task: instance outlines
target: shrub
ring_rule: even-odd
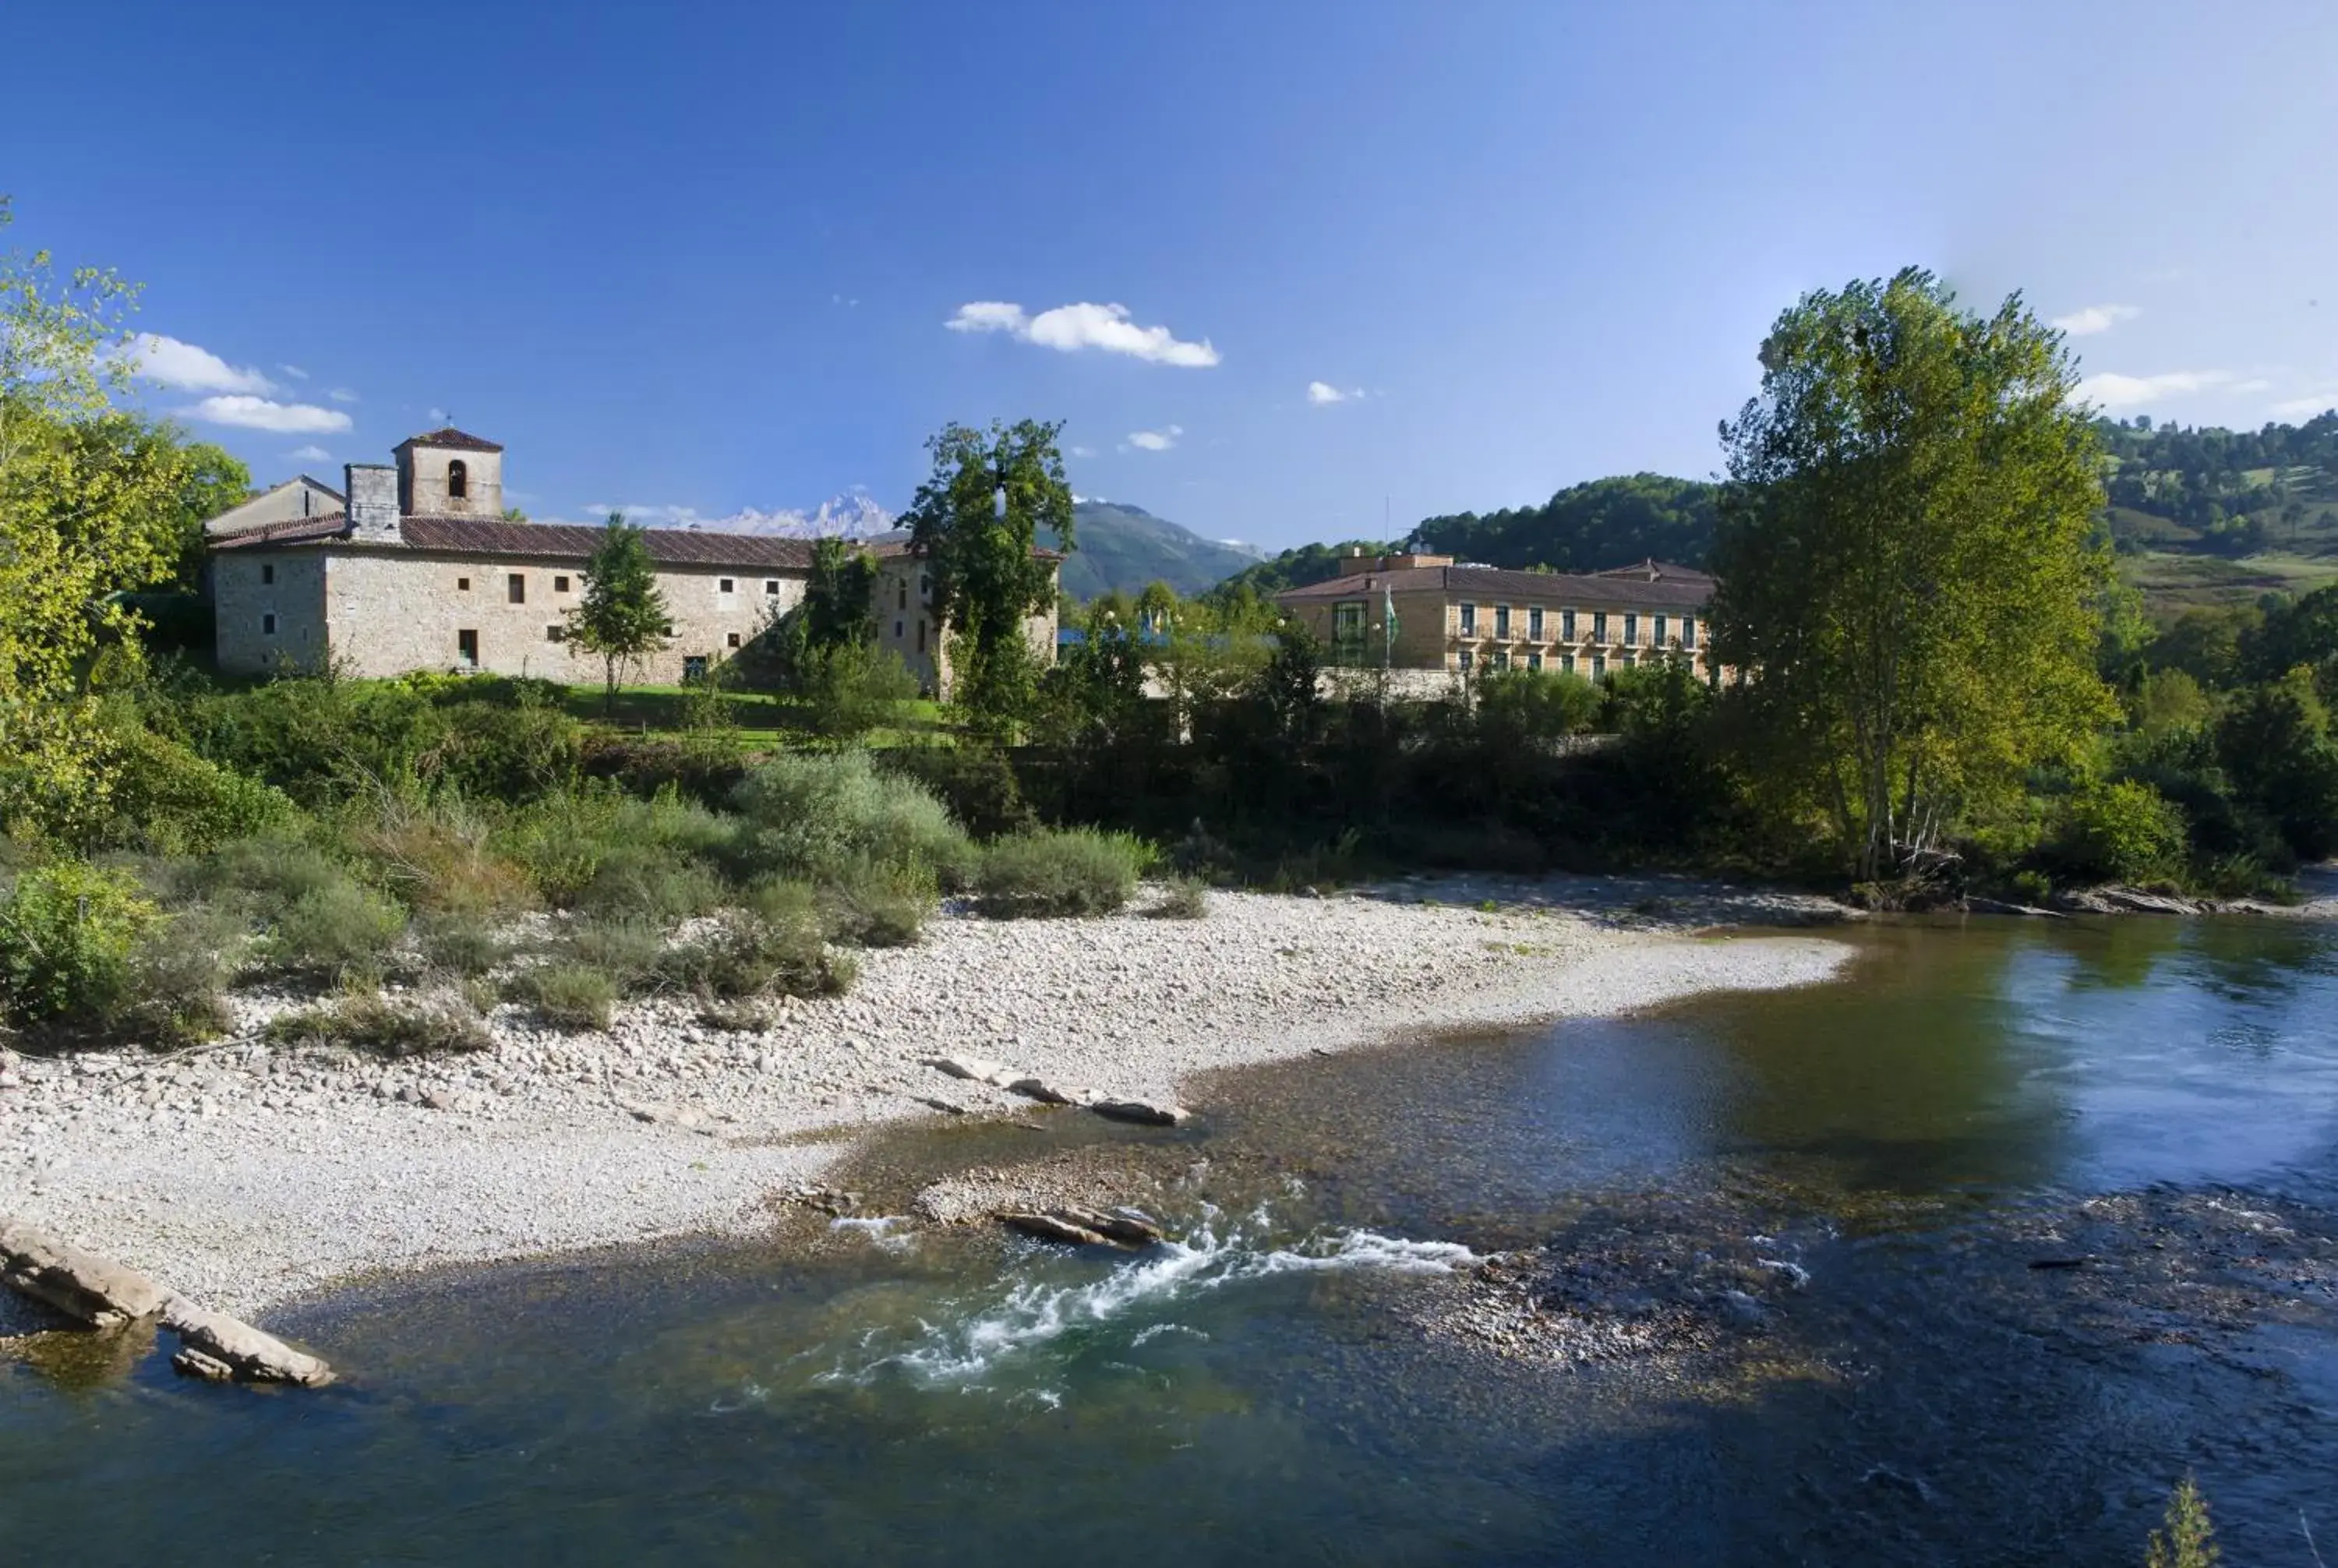
[[[869,947],[909,946],[918,942],[924,920],[935,906],[936,893],[930,875],[903,867],[869,864],[843,876],[830,890],[828,929],[835,940]]]
[[[318,982],[346,985],[379,981],[405,932],[405,916],[396,905],[346,876],[302,893],[283,909],[260,944],[260,953],[266,966],[278,973]]]
[[[918,683],[898,653],[871,642],[853,641],[806,652],[797,663],[792,682],[805,701],[811,728],[818,733],[837,739],[856,740],[893,718],[900,704],[918,696]]]
[[[659,927],[634,918],[579,920],[572,925],[559,944],[559,959],[602,972],[623,995],[634,995],[652,986],[666,955],[666,938]]]
[[[1477,720],[1488,738],[1506,744],[1556,739],[1589,730],[1597,723],[1606,697],[1599,686],[1570,671],[1514,669],[1486,673],[1477,681]]]
[[[1178,877],[1169,883],[1161,900],[1145,912],[1152,916],[1163,918],[1194,919],[1205,917],[1208,912],[1208,892],[1206,884],[1194,877]]]
[[[996,917],[1100,914],[1120,909],[1134,893],[1147,856],[1144,846],[1132,836],[1080,828],[1035,830],[1001,838],[984,850],[977,882],[977,906],[984,914]]]
[[[480,1018],[466,1005],[451,1000],[418,1004],[394,1004],[372,995],[348,998],[335,1004],[287,1013],[271,1021],[265,1033],[270,1041],[280,1044],[339,1045],[391,1058],[471,1053],[492,1049],[494,1042]]]
[[[207,853],[230,841],[252,836],[291,818],[295,808],[288,796],[260,781],[221,767],[182,746],[138,726],[126,728],[119,736],[118,770],[107,803],[111,819],[99,829],[103,842],[141,848],[160,855],[181,856]]]
[[[977,858],[963,832],[937,799],[911,779],[876,772],[865,751],[853,750],[822,755],[782,755],[771,759],[748,775],[734,796],[734,806],[745,819],[742,855],[756,871],[826,882],[838,880],[863,863],[930,871],[942,887],[962,886]]]
[[[2053,855],[2076,876],[2127,882],[2147,882],[2170,876],[2182,865],[2186,846],[2184,814],[2145,783],[2123,780],[2088,788],[2070,797]]]
[[[427,911],[478,916],[515,911],[534,904],[534,889],[525,869],[490,849],[487,828],[456,803],[429,811],[415,810],[393,800],[380,810],[377,819],[351,827],[344,836],[378,880],[393,888],[410,906]]]
[[[614,845],[602,856],[592,878],[576,895],[575,906],[598,915],[633,917],[666,924],[711,912],[726,902],[726,889],[712,868],[672,843],[651,839]]]
[[[233,1022],[224,994],[249,937],[243,922],[231,913],[200,905],[172,912],[149,927],[131,951],[123,986],[105,1023],[128,1038],[155,1046],[172,1047],[199,1043],[225,1034]]]
[[[422,922],[418,934],[425,960],[434,968],[458,976],[473,976],[486,974],[509,960],[514,949],[491,920],[467,914],[436,916]]]
[[[932,744],[899,747],[876,753],[874,760],[887,771],[916,781],[943,803],[953,819],[976,837],[985,840],[1037,826],[1037,818],[1023,795],[1017,777],[1005,752],[995,747],[970,740],[955,745]]]
[[[512,999],[528,1004],[544,1022],[558,1028],[606,1030],[621,988],[609,972],[575,960],[557,960],[520,972],[506,989]]]
[[[809,917],[773,920],[747,910],[729,910],[717,916],[711,931],[667,950],[660,965],[660,976],[673,986],[716,997],[749,997],[766,995],[833,995],[847,990],[855,975],[849,961],[827,953],[817,919]]]
[[[158,919],[159,912],[126,872],[65,859],[21,872],[0,910],[0,1004],[14,1023],[34,1024],[66,1018],[94,1019],[105,1016],[123,997],[131,975],[133,950]]]

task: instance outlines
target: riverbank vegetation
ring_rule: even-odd
[[[1197,908],[1206,881],[1297,889],[1398,868],[1690,868],[1803,880],[1911,906],[1979,892],[2036,900],[2103,880],[2226,894],[2273,892],[2294,866],[2338,851],[2338,589],[2148,626],[2110,569],[2097,426],[2073,400],[2074,363],[2016,299],[1977,317],[1921,271],[1810,295],[1782,315],[1763,349],[1763,390],[1724,430],[1729,474],[1712,493],[1615,485],[1567,509],[1581,525],[1655,541],[1713,512],[1717,682],[1661,660],[1590,683],[1557,671],[1480,672],[1425,701],[1339,669],[1247,579],[1189,600],[1160,587],[1086,605],[1056,662],[1032,658],[1026,622],[1053,591],[1042,535],[1076,546],[1055,426],[946,429],[910,518],[958,634],[952,704],[925,702],[873,634],[868,557],[823,541],[804,605],[697,688],[626,691],[627,651],[663,622],[643,598],[639,536],[615,520],[587,593],[609,678],[598,691],[476,675],[222,682],[178,655],[131,595],[180,580],[191,506],[220,466],[167,426],[126,423],[110,401],[121,286],[19,255],[0,272],[0,1014],[17,1030],[186,1041],[225,1027],[231,985],[368,995],[388,981],[473,1008],[515,1004],[564,1026],[597,1027],[625,997],[686,992],[718,1011],[849,987],[856,948],[912,943],[940,897],[998,917],[1115,910],[1154,866],[1188,880],[1171,904]],[[1531,520],[1495,518],[1469,536],[1526,538]],[[405,1038],[360,1017],[347,1038]]]

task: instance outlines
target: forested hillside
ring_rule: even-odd
[[[2155,424],[2146,416],[2128,422],[2099,420],[2114,537],[2127,546],[2242,556],[2266,549],[2300,549],[2317,554],[2338,545],[2338,416],[2325,413],[2300,426],[2269,424],[2255,432]]]
[[[1165,582],[1182,596],[1197,593],[1256,559],[1252,553],[1210,539],[1136,506],[1086,499],[1077,503],[1074,514],[1076,548],[1063,564],[1062,588],[1083,602],[1112,590],[1134,595],[1154,581]]]
[[[1705,483],[1644,473],[1600,479],[1562,489],[1543,505],[1431,517],[1420,521],[1410,537],[1426,550],[1508,569],[1546,567],[1558,571],[1597,571],[1652,557],[1690,565],[1701,565],[1714,534],[1715,486]],[[1401,544],[1357,540],[1332,544],[1311,544],[1282,553],[1229,580],[1265,595],[1330,578],[1337,558],[1356,546],[1372,554],[1401,548]]]

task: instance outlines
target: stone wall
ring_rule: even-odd
[[[879,646],[898,654],[928,696],[947,697],[950,680],[947,623],[932,616],[929,580],[922,562],[913,555],[899,554],[880,558],[874,593]],[[1025,638],[1035,660],[1043,669],[1055,662],[1057,618],[1052,598],[1046,611],[1025,619]]]
[[[468,669],[583,683],[602,679],[603,662],[565,642],[565,613],[583,599],[583,564],[404,552],[331,550],[327,593],[334,656],[350,673],[379,677],[417,670]],[[648,656],[627,680],[663,684],[680,682],[692,658],[717,664],[803,597],[803,576],[761,569],[661,566],[655,574],[674,627],[669,646]],[[461,632],[476,632],[476,665],[464,662]],[[522,599],[514,603],[510,581],[520,579]]]
[[[473,516],[499,519],[503,511],[500,452],[424,446],[408,446],[398,453],[400,509],[405,514],[421,516]],[[467,496],[459,499],[449,495],[448,479],[450,464],[459,461],[466,466]]]
[[[325,563],[321,552],[290,550],[268,553],[221,552],[211,560],[211,581],[216,615],[215,657],[221,671],[257,675],[285,668],[313,671],[324,664],[328,645],[325,609]],[[275,617],[273,632],[269,629],[268,616]]]

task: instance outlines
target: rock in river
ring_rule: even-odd
[[[94,1328],[117,1328],[162,1310],[169,1292],[142,1275],[19,1221],[0,1220],[0,1281]]]

